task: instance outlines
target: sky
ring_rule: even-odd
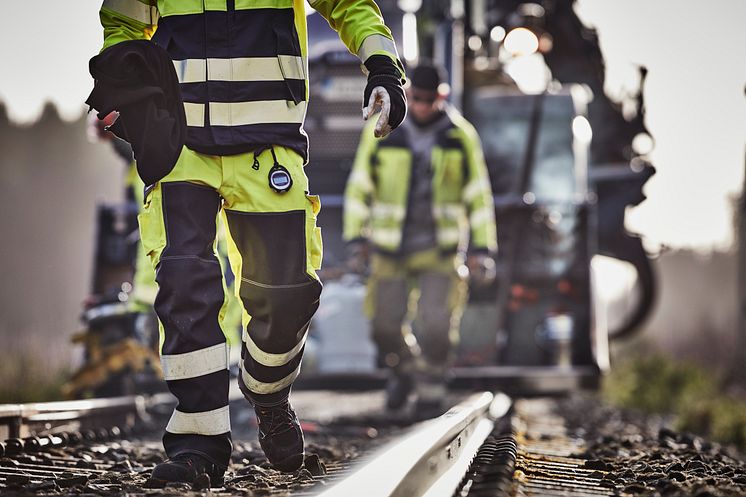
[[[746,152],[746,100],[743,93],[746,80],[746,0],[713,0],[697,2],[690,0],[577,0],[577,10],[583,22],[597,28],[606,63],[608,94],[619,95],[636,87],[637,65],[645,65],[649,70],[645,94],[648,126],[657,143],[650,157],[658,172],[648,183],[644,191],[648,198],[642,205],[627,212],[628,227],[645,235],[646,245],[654,251],[663,246],[703,250],[728,248],[733,242],[732,201],[741,190]],[[0,72],[0,100],[4,101],[13,120],[30,122],[37,118],[45,101],[56,103],[64,119],[76,119],[93,84],[87,70],[87,60],[99,50],[102,37],[97,15],[100,0],[35,0],[31,2],[13,2],[4,7],[5,18],[31,21],[5,23],[0,33],[0,53],[6,69]]]

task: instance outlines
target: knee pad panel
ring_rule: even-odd
[[[230,234],[242,258],[242,278],[259,284],[275,286],[306,283],[313,278],[306,273],[307,256],[305,230],[306,222],[306,214],[304,210],[275,213],[248,213],[226,210]]]
[[[212,257],[214,252],[213,247],[216,235],[216,217],[220,207],[220,196],[216,191],[208,187],[186,182],[176,182],[161,184],[163,199],[163,212],[167,243],[162,256],[198,255],[205,257]]]

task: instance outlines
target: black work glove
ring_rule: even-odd
[[[369,73],[364,93],[363,106],[363,117],[365,121],[380,109],[380,114],[373,133],[377,137],[384,137],[399,126],[405,118],[407,110],[407,104],[403,86],[404,81],[402,76],[403,72],[390,57],[383,55],[371,55],[364,64]]]

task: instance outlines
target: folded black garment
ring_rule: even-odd
[[[166,176],[175,165],[186,139],[186,121],[178,79],[170,56],[164,49],[149,41],[143,40],[118,42],[90,60],[88,69],[95,80],[95,86],[85,103],[97,110],[100,119],[113,111],[119,112],[119,117],[109,129],[117,136],[131,144],[137,164],[138,174],[146,185],[151,185]]]

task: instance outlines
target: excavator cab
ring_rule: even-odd
[[[603,319],[595,319],[590,261],[597,247],[596,198],[588,178],[589,149],[592,131],[585,115],[590,96],[579,85],[570,85],[536,95],[527,95],[513,88],[501,86],[484,86],[469,92],[464,112],[480,134],[494,194],[499,244],[497,277],[494,284],[486,288],[471,284],[469,304],[463,315],[456,373],[476,381],[499,381],[507,374],[512,385],[525,382],[531,390],[542,389],[546,377],[553,377],[553,389],[562,377],[569,387],[593,385],[600,371],[608,366],[608,350]],[[520,368],[520,374],[514,379],[516,368]]]

